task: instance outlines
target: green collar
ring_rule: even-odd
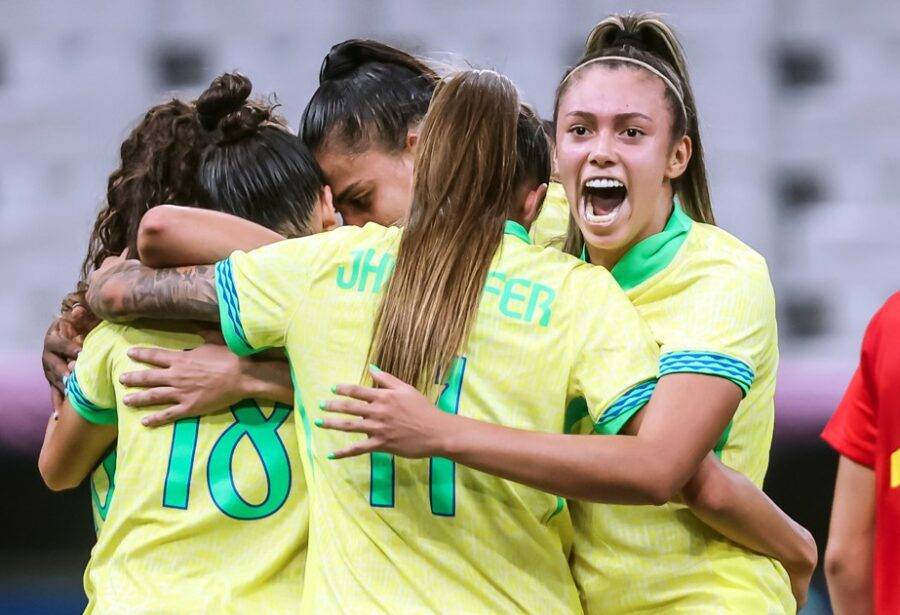
[[[520,223],[510,220],[506,220],[504,228],[504,234],[511,235],[526,242],[526,243],[531,244],[532,242],[528,232]]]
[[[611,273],[623,290],[630,290],[664,269],[669,265],[685,240],[692,225],[692,220],[683,211],[679,203],[675,202],[672,213],[662,231],[644,239],[633,246],[618,262],[612,269]],[[582,250],[581,259],[589,263],[586,246]]]

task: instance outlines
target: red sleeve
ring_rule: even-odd
[[[854,375],[839,406],[823,431],[822,438],[827,442],[840,454],[860,464],[873,468],[875,464],[876,436],[876,416],[862,362]]]
[[[900,292],[891,297],[874,316],[868,326],[863,340],[860,363],[852,379],[839,406],[823,431],[822,436],[836,451],[856,462],[869,467],[874,467],[875,461],[878,401],[878,390],[877,385],[879,350],[883,332],[893,333],[900,321]]]

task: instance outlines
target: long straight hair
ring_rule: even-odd
[[[491,71],[473,70],[461,72],[439,84],[423,124],[416,153],[412,209],[399,246],[395,267],[378,312],[370,356],[374,364],[423,391],[445,371],[461,348],[474,321],[491,261],[501,242],[505,223],[512,209],[518,172],[517,135],[520,107],[517,91],[510,79]]]
[[[673,30],[655,13],[609,15],[594,27],[586,42],[584,55],[565,75],[557,91],[554,115],[558,111],[559,103],[571,81],[568,77],[586,63],[604,56],[622,56],[645,62],[667,77],[678,89],[684,104],[684,113],[676,95],[667,87],[665,92],[673,117],[672,139],[679,139],[686,134],[692,141],[692,155],[684,174],[673,181],[673,188],[686,214],[697,222],[715,224],[699,127],[695,100],[682,47]],[[571,254],[580,255],[584,241],[576,224],[570,220],[565,250]],[[603,66],[613,67],[622,66],[635,67],[609,59]]]

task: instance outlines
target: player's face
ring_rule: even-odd
[[[316,158],[332,190],[334,207],[342,216],[344,224],[360,226],[372,221],[385,226],[402,224],[408,215],[412,198],[413,156],[410,149],[399,152],[390,152],[375,145],[357,153],[339,144],[325,144],[316,153]]]
[[[665,96],[665,85],[659,78],[644,70],[627,67],[611,68],[598,64],[583,69],[574,75],[560,102],[557,117],[557,135],[556,156],[560,181],[564,186],[573,216],[584,236],[593,261],[610,266],[638,241],[663,230],[672,201],[671,179],[684,170],[682,165],[673,163],[673,158],[686,154],[675,150],[686,147],[689,158],[690,141],[686,137],[672,144],[672,114]]]

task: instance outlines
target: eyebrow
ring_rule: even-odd
[[[645,114],[638,112],[627,112],[614,115],[614,119],[618,121],[633,119],[643,119],[652,123],[653,121],[651,117]],[[589,112],[576,110],[566,114],[566,117],[577,117],[589,119],[593,119],[595,115]]]
[[[649,116],[645,114],[638,112],[629,112],[627,113],[617,114],[615,117],[616,120],[641,119],[645,120],[652,123],[653,119]]]
[[[357,181],[352,183],[346,187],[338,194],[333,197],[333,200],[337,202],[343,202],[348,200],[349,196],[354,193],[359,191],[364,187],[361,181]]]

